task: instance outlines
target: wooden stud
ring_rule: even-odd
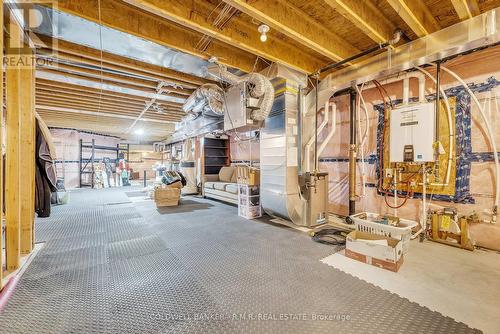
[[[0,109],[0,157],[2,157],[0,160],[0,175],[3,176],[3,141],[4,136],[3,119],[3,108],[4,76],[4,71],[3,60],[0,65],[0,101],[2,101],[2,105]],[[3,196],[4,190],[4,186],[3,177],[0,177],[0,289],[4,288],[3,287],[3,215],[3,206],[4,200]],[[0,0],[0,27],[4,26],[3,6],[4,8],[3,0]],[[4,56],[4,34],[2,31],[0,34],[0,55]]]
[[[21,193],[20,200],[21,211],[20,216],[21,233],[20,248],[21,254],[25,255],[31,253],[33,245],[32,243],[33,213],[32,209],[35,204],[34,200],[33,185],[34,179],[32,175],[34,171],[33,165],[35,161],[34,152],[34,131],[33,106],[32,97],[34,93],[32,85],[32,78],[33,72],[32,68],[21,68],[20,73],[20,150],[19,156],[22,161],[19,172],[20,182],[19,192]]]
[[[21,111],[20,94],[21,87],[20,82],[20,65],[7,65],[6,72],[6,100],[7,104],[6,119],[6,160],[5,167],[6,171],[5,188],[6,233],[6,267],[7,271],[13,271],[19,268],[20,264],[20,225],[21,203],[20,199],[22,195],[20,192],[20,118]],[[9,24],[10,28],[7,37],[7,56],[12,57],[16,56],[15,52],[9,47],[21,41],[21,30],[13,24]]]
[[[30,155],[32,158],[30,178],[31,178],[31,187],[33,202],[36,197],[36,162],[37,158],[36,143],[36,116],[35,118],[36,96],[35,92],[36,90],[36,68],[33,66],[32,71],[30,86],[31,84],[31,108],[32,112],[31,115],[31,119],[33,124],[31,136],[33,143],[31,147],[32,151]],[[35,204],[34,201],[30,211],[30,215],[33,219],[32,220],[32,231],[31,235],[32,239],[32,247],[34,250],[36,239],[35,216]]]

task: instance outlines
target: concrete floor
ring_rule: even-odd
[[[422,243],[414,239],[411,243],[409,253],[405,256],[404,263],[399,272],[395,273],[355,261],[344,256],[343,251],[327,257],[321,261],[365,281],[450,317],[490,334],[499,333],[500,327],[500,253],[478,249],[472,252],[429,241]]]
[[[237,217],[237,208],[214,201],[197,198],[184,198],[179,207],[159,209],[136,188],[81,190],[72,192],[69,204],[54,208],[52,218],[37,220],[37,240],[45,244],[23,275],[12,297],[0,317],[0,333],[303,333],[479,333],[475,329],[441,314],[326,265],[320,260],[339,250],[312,242],[307,235],[293,229],[271,224],[268,220],[250,221]]]

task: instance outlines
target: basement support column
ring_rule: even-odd
[[[356,92],[352,89],[349,90],[350,106],[349,110],[350,122],[350,139],[349,162],[349,215],[355,214],[356,187],[357,152],[357,148],[356,117]]]

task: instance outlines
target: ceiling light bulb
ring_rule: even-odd
[[[267,41],[267,33],[269,32],[270,28],[270,27],[264,24],[261,24],[258,28],[259,33],[261,33],[260,39],[262,43]]]
[[[140,135],[141,135],[145,132],[144,131],[143,129],[137,129],[136,131],[135,129],[135,134]]]

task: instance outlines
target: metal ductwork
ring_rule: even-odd
[[[204,84],[197,89],[191,94],[182,107],[185,112],[189,114],[206,116],[219,117],[224,115],[224,90],[220,87],[214,84]]]
[[[271,112],[265,122],[265,127],[261,129],[260,138],[261,193],[261,203],[266,213],[292,221],[295,225],[306,226],[313,226],[324,220],[326,212],[328,180],[325,175],[318,176],[310,174],[299,175],[299,162],[301,155],[300,125],[301,121],[299,102],[299,89],[294,82],[275,77],[272,81],[275,91],[281,92],[275,97]]]
[[[221,65],[217,65],[209,68],[208,73],[219,80],[226,82],[234,86],[245,81],[249,90],[248,92],[251,97],[259,99],[258,109],[255,109],[252,113],[251,118],[256,121],[264,121],[271,111],[274,100],[274,89],[273,85],[269,79],[263,75],[258,73],[251,73],[240,77],[230,72],[224,67]]]

